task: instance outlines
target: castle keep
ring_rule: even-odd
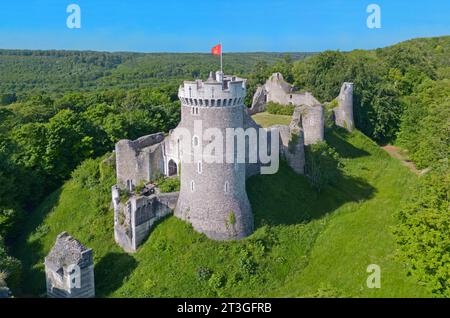
[[[212,239],[238,239],[253,233],[253,218],[245,187],[246,169],[245,163],[227,163],[225,150],[223,154],[222,163],[208,163],[204,161],[195,161],[194,153],[197,148],[202,149],[214,140],[203,140],[197,137],[197,132],[202,134],[209,128],[214,128],[219,130],[222,136],[226,135],[226,128],[244,128],[249,118],[246,114],[244,102],[246,93],[245,80],[232,76],[225,76],[220,72],[216,72],[215,77],[212,72],[206,82],[200,81],[186,82],[180,87],[178,95],[182,103],[180,128],[185,128],[192,133],[192,145],[191,153],[184,153],[181,165],[181,181],[180,194],[175,211],[176,216],[191,223],[196,230],[205,234]],[[202,122],[202,131],[195,131],[194,124],[197,120]],[[233,149],[232,158],[236,158],[237,149]]]

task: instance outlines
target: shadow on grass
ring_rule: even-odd
[[[279,171],[273,175],[260,175],[250,178],[247,182],[247,191],[255,219],[255,226],[259,227],[265,224],[274,225],[283,224],[287,225],[303,223],[319,218],[334,211],[344,204],[350,202],[360,202],[371,198],[376,190],[363,179],[345,175],[341,171],[336,179],[333,186],[327,186],[319,192],[313,187],[305,176],[296,174],[285,161],[280,161]],[[365,151],[359,149],[348,143],[340,132],[333,133],[329,144],[342,156],[347,158],[370,155]]]
[[[111,252],[107,254],[96,263],[94,271],[95,275],[95,281],[96,297],[106,297],[123,285],[125,279],[131,274],[138,264],[134,257],[126,253]]]
[[[45,282],[45,277],[44,260],[46,253],[40,239],[48,233],[49,229],[40,226],[46,217],[58,203],[62,190],[61,188],[52,193],[37,209],[28,215],[28,220],[23,225],[20,236],[14,242],[12,250],[12,255],[20,260],[22,265],[20,286],[12,291],[16,295],[26,297],[35,297],[43,295],[46,291]]]
[[[325,133],[325,138],[328,144],[331,145],[342,158],[356,158],[371,155],[366,151],[358,148],[347,142],[346,138],[350,136],[350,133],[344,129],[340,127],[335,127],[332,129],[327,129]]]

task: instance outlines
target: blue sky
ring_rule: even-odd
[[[169,52],[208,52],[213,45],[221,41],[225,51],[321,51],[327,49],[349,50],[358,48],[367,49],[382,47],[415,37],[450,35],[450,0],[412,1],[408,0],[240,0],[18,0],[0,0],[0,48],[37,49],[65,49],[113,51]],[[66,25],[66,7],[73,2],[81,7],[81,29],[69,29]],[[367,15],[366,8],[371,2],[381,6],[381,29],[369,29],[366,25]]]

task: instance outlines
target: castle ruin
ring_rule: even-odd
[[[57,236],[55,244],[49,253],[45,258],[45,268],[47,288],[47,296],[50,298],[90,298],[95,297],[94,266],[92,249],[87,248],[78,241],[72,237],[66,232],[62,232]]]
[[[172,213],[177,217],[191,224],[195,230],[214,240],[229,240],[240,239],[251,234],[253,230],[253,215],[246,191],[246,178],[259,173],[263,165],[259,159],[255,162],[250,162],[248,156],[249,147],[256,146],[246,143],[246,162],[228,162],[224,159],[228,155],[236,157],[236,148],[231,152],[223,151],[221,162],[196,161],[196,150],[210,147],[215,142],[213,138],[198,138],[210,129],[215,129],[225,136],[227,128],[242,129],[254,128],[259,130],[257,148],[261,147],[260,138],[267,141],[267,150],[272,142],[269,132],[274,129],[279,132],[279,156],[285,159],[295,172],[303,175],[305,163],[304,146],[324,141],[324,107],[310,92],[299,93],[283,79],[282,73],[275,73],[256,91],[251,108],[245,107],[246,79],[225,75],[221,72],[211,72],[207,80],[184,81],[177,92],[181,103],[181,120],[178,126],[167,134],[158,133],[142,137],[134,141],[122,140],[117,143],[115,148],[117,183],[112,190],[114,213],[114,234],[116,242],[128,252],[134,252],[145,239],[156,222]],[[264,129],[252,120],[251,115],[264,111],[268,102],[296,106],[290,125],[277,125]],[[336,124],[350,130],[354,128],[352,103],[353,83],[344,83],[337,99],[338,106],[333,111]],[[180,177],[180,193],[160,193],[151,183],[161,176],[168,177]],[[186,140],[181,133],[187,131],[190,137]]]

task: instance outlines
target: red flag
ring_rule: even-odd
[[[221,44],[219,44],[215,46],[211,49],[211,53],[214,55],[221,55]]]

